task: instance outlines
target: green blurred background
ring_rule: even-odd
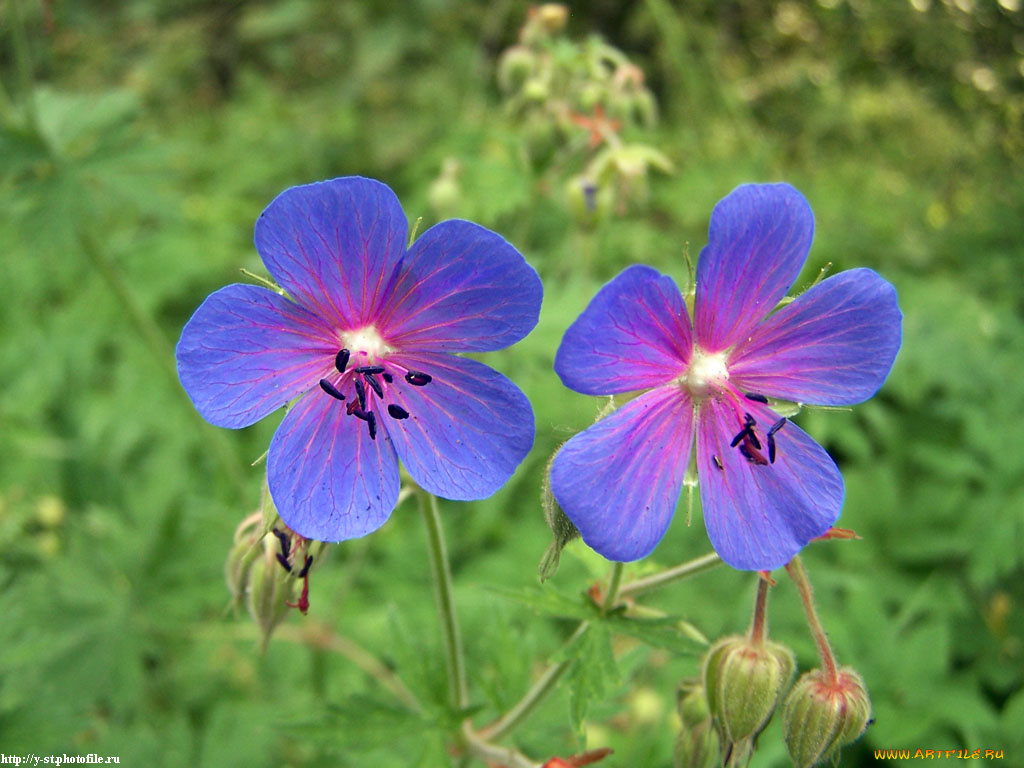
[[[1003,765],[1024,766],[1024,375],[1024,14],[1019,0],[714,0],[575,3],[561,39],[581,43],[597,33],[643,71],[652,99],[642,117],[616,125],[624,141],[657,159],[650,168],[620,165],[614,203],[591,216],[573,215],[572,180],[596,157],[582,123],[577,137],[550,131],[498,83],[499,62],[528,16],[525,2],[254,0],[247,2],[6,0],[0,4],[0,620],[0,752],[117,755],[129,766],[440,766],[449,762],[436,721],[411,715],[345,655],[348,640],[373,649],[425,701],[443,698],[442,664],[421,523],[412,502],[401,505],[381,533],[336,547],[312,583],[310,616],[292,615],[261,657],[252,621],[230,613],[222,569],[235,525],[259,504],[261,456],[280,416],[236,434],[203,424],[176,381],[172,350],[182,325],[208,292],[262,268],[250,238],[256,215],[290,185],[347,174],[371,175],[394,188],[411,218],[469,217],[507,236],[540,272],[547,292],[540,325],[530,338],[486,360],[515,379],[533,400],[537,423],[536,447],[509,485],[489,501],[443,504],[479,725],[514,703],[574,626],[496,597],[490,587],[530,588],[549,538],[538,500],[544,465],[559,443],[592,421],[600,403],[564,390],[550,368],[561,334],[603,282],[631,263],[644,262],[686,281],[683,246],[698,254],[713,204],[741,182],[787,180],[809,197],[818,225],[804,286],[823,264],[875,267],[897,286],[905,316],[903,349],[880,395],[851,411],[807,411],[798,419],[838,460],[848,485],[842,524],[864,540],[813,545],[805,557],[837,656],[864,674],[876,720],[842,765],[872,765],[874,748],[1003,749]],[[671,766],[676,684],[697,669],[697,659],[619,640],[619,672],[587,714],[588,745],[615,747],[609,766]],[[755,586],[751,575],[720,569],[661,591],[647,603],[691,620],[710,638],[745,628]],[[538,759],[578,751],[563,686],[510,741]],[[816,662],[793,586],[781,575],[771,610],[773,636],[795,648],[803,670]],[[709,549],[698,513],[688,530],[681,513],[654,555],[626,576],[681,562]],[[578,542],[565,552],[554,589],[577,595],[607,569]],[[754,766],[787,765],[777,721],[764,733]]]

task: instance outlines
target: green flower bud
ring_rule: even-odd
[[[688,680],[681,684],[677,693],[677,709],[682,723],[682,727],[676,739],[674,747],[674,768],[717,768],[720,764],[720,755],[721,747],[718,735],[712,724],[711,717],[703,687],[697,680]]]
[[[236,529],[233,543],[225,563],[225,579],[232,598],[232,608],[237,610],[247,591],[250,573],[254,560],[264,551],[259,543],[259,528],[261,513],[257,512],[244,519]]]
[[[717,768],[720,764],[720,741],[717,733],[709,720],[693,728],[683,728],[678,735],[674,747],[673,762],[674,768]]]
[[[428,200],[432,210],[441,219],[454,218],[459,210],[462,200],[462,193],[458,178],[461,171],[461,165],[457,159],[450,157],[445,159],[440,175],[432,181],[428,189]]]
[[[538,21],[545,31],[551,34],[557,33],[564,29],[567,23],[569,11],[567,6],[559,3],[545,3],[538,8],[536,12]]]
[[[681,684],[677,694],[677,711],[685,728],[692,728],[709,721],[711,716],[704,690],[700,683],[695,680],[690,680]]]
[[[579,531],[566,515],[558,504],[550,490],[550,467],[554,457],[552,456],[545,473],[542,491],[542,503],[545,519],[553,535],[553,540],[544,554],[538,568],[541,580],[544,581],[557,571],[561,552],[568,543],[580,536]]]
[[[780,698],[791,678],[795,664],[791,651],[783,646],[770,642],[756,643],[745,637],[733,636],[724,638],[713,645],[705,657],[702,676],[712,718],[724,740],[734,743],[746,738],[755,736],[765,727],[775,710]]]
[[[531,77],[524,83],[522,91],[523,96],[527,101],[540,103],[546,101],[550,95],[550,90],[548,84],[544,79],[536,77]]]
[[[296,582],[277,560],[274,548],[277,542],[270,537],[265,537],[262,554],[253,561],[249,576],[249,585],[247,605],[249,614],[260,627],[262,634],[262,647],[264,651],[274,630],[288,612],[288,603],[293,597],[293,588]],[[274,545],[268,546],[268,539],[274,541]]]
[[[797,768],[807,768],[837,756],[840,749],[855,740],[864,732],[870,719],[871,710],[870,701],[861,677],[852,668],[844,667],[839,670],[834,681],[822,670],[813,670],[803,675],[794,686],[783,706],[783,727],[787,748]]]
[[[526,47],[521,45],[515,45],[506,50],[502,55],[498,65],[497,73],[499,85],[503,92],[510,94],[518,92],[534,71],[535,65],[535,54]]]

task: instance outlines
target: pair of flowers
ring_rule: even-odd
[[[176,350],[181,381],[202,416],[217,426],[241,429],[296,398],[270,442],[267,470],[270,490],[284,523],[307,538],[336,542],[365,535],[383,525],[398,501],[399,457],[413,480],[430,493],[456,500],[484,499],[505,483],[533,445],[534,422],[529,400],[510,380],[482,364],[456,353],[501,350],[526,336],[537,323],[543,290],[538,276],[515,249],[497,234],[467,221],[443,221],[407,247],[407,220],[394,193],[378,181],[351,177],[292,188],[279,195],[256,221],[255,244],[268,270],[287,296],[263,287],[235,284],[212,293],[189,320]],[[826,405],[849,405],[869,398],[884,382],[900,345],[901,316],[893,287],[868,268],[841,272],[776,310],[806,261],[813,234],[813,215],[805,199],[788,184],[740,186],[713,209],[708,244],[698,263],[693,319],[673,279],[645,266],[631,266],[602,288],[566,333],[556,356],[555,369],[567,387],[593,396],[644,392],[564,445],[552,463],[551,490],[588,545],[612,560],[636,560],[650,553],[668,529],[695,446],[705,523],[712,545],[735,568],[757,570],[779,567],[837,520],[844,484],[834,461],[806,433],[773,412],[768,397]]]

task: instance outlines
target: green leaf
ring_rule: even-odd
[[[546,584],[539,587],[530,587],[519,589],[508,588],[492,585],[487,588],[498,595],[526,606],[541,614],[559,618],[586,620],[598,618],[600,612],[590,599],[582,595],[575,598],[559,592]]]
[[[611,688],[619,683],[620,677],[611,644],[611,634],[605,627],[595,624],[560,651],[555,660],[574,660],[567,678],[569,689],[569,713],[572,726],[582,740],[583,723],[592,702],[606,698]]]

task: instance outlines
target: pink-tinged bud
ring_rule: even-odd
[[[803,675],[794,686],[783,706],[783,728],[788,751],[797,768],[807,768],[837,756],[840,749],[856,740],[866,729],[871,713],[870,701],[861,677],[852,668],[844,667],[839,670],[834,681],[822,670],[813,670]]]
[[[787,647],[771,642],[756,643],[745,637],[734,636],[721,639],[713,646],[705,657],[702,677],[711,716],[724,741],[732,743],[757,735],[767,724],[791,678],[795,665],[792,653]]]

